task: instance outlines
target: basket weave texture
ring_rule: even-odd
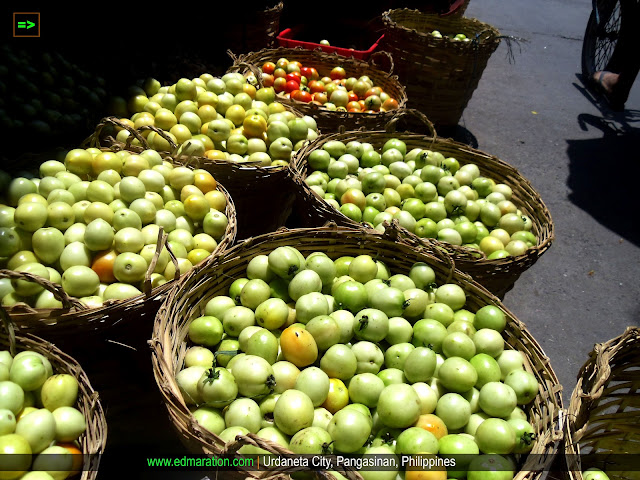
[[[345,142],[354,141],[371,143],[375,149],[381,149],[388,139],[396,138],[406,142],[408,152],[414,148],[428,149],[441,152],[445,157],[455,157],[460,164],[475,163],[479,168],[482,175],[509,186],[513,191],[512,201],[533,222],[532,230],[539,243],[520,256],[489,260],[483,255],[473,255],[469,249],[430,239],[419,239],[430,247],[443,249],[451,255],[457,268],[468,274],[494,294],[501,298],[510,290],[523,272],[532,266],[551,245],[554,239],[554,225],[549,211],[542,199],[531,183],[515,168],[497,157],[455,141],[436,136],[432,125],[420,114],[407,110],[397,114],[393,122],[387,126],[387,131],[375,131],[369,132],[353,131],[322,136],[298,152],[291,164],[300,199],[294,205],[294,215],[299,227],[319,227],[329,220],[347,227],[364,226],[350,219],[332,207],[310,188],[304,181],[311,172],[307,158],[313,150],[320,149],[326,143],[333,140]],[[396,121],[411,114],[420,118],[431,134],[401,133],[395,132]]]
[[[104,452],[107,438],[107,423],[99,395],[93,388],[85,372],[76,360],[47,341],[29,333],[15,333],[14,325],[3,307],[0,307],[0,315],[4,328],[0,335],[0,344],[2,348],[11,352],[12,356],[22,351],[32,351],[43,355],[50,361],[54,374],[70,374],[78,381],[78,398],[76,408],[83,414],[86,421],[86,430],[79,439],[80,449],[84,456],[83,470],[79,478],[81,480],[94,480],[97,476],[101,457]]]
[[[409,9],[396,9],[385,12],[382,17],[385,28],[382,48],[393,56],[396,74],[406,87],[409,100],[408,107],[420,110],[438,127],[448,127],[457,125],[480,80],[489,59],[500,43],[499,31],[494,27],[478,20],[457,15],[444,17]],[[470,42],[453,41],[445,35],[455,35],[460,33],[466,35]],[[443,37],[437,38],[430,34],[435,30],[440,31]]]
[[[537,377],[540,387],[537,397],[527,408],[536,436],[532,453],[547,454],[546,461],[552,462],[563,433],[556,425],[562,406],[561,387],[546,355],[523,323],[504,307],[498,299],[466,275],[453,268],[447,256],[437,257],[427,253],[426,249],[393,225],[387,231],[385,235],[370,235],[366,230],[342,228],[332,224],[321,228],[311,229],[280,230],[271,234],[248,239],[207,263],[199,266],[176,285],[158,312],[151,343],[154,375],[164,399],[171,421],[184,445],[192,452],[210,454],[233,453],[245,445],[254,445],[274,453],[291,453],[281,447],[251,434],[237,437],[235,442],[225,445],[220,438],[197,423],[183,399],[175,379],[176,375],[183,367],[186,350],[190,346],[187,339],[188,327],[191,320],[203,314],[206,303],[216,296],[227,295],[230,284],[237,278],[243,277],[249,261],[257,255],[267,254],[279,246],[294,246],[305,256],[317,251],[323,252],[333,259],[346,255],[354,256],[368,254],[386,264],[392,272],[407,272],[415,262],[426,262],[435,270],[437,283],[456,283],[465,291],[467,302],[465,308],[475,311],[485,305],[496,305],[504,311],[508,319],[503,335],[508,346],[521,352],[525,358],[525,368]],[[545,465],[538,463],[544,455],[532,455],[536,460],[525,465],[515,478],[519,480],[539,478]],[[273,472],[244,472],[248,478],[274,478],[289,471]],[[357,472],[351,471],[345,473],[351,479],[361,479]]]
[[[570,475],[573,480],[583,480],[582,472],[591,466],[604,470],[612,480],[636,479],[640,477],[637,471],[616,471],[615,455],[631,458],[640,454],[640,428],[638,423],[640,404],[640,327],[628,327],[623,334],[606,342],[596,345],[578,374],[577,385],[572,393],[567,418],[568,430],[565,441],[565,450]],[[584,465],[581,460],[581,456],[595,454],[593,465]],[[615,458],[607,463],[609,457]]]
[[[248,52],[275,45],[277,36],[280,30],[280,20],[284,6],[282,1],[274,5],[270,2],[265,5],[272,5],[265,8],[259,12],[246,12],[248,16],[235,28],[229,28],[225,30],[226,34],[224,40],[226,45],[238,52]]]
[[[394,66],[394,59],[386,52],[376,52],[371,55],[368,61],[359,60],[352,57],[346,57],[333,53],[326,53],[319,49],[309,50],[302,48],[287,48],[281,47],[273,49],[264,49],[235,57],[233,66],[228,71],[245,73],[251,71],[261,83],[261,67],[266,61],[276,62],[281,58],[286,58],[290,61],[300,61],[302,65],[316,68],[321,78],[329,75],[333,67],[342,66],[349,77],[369,76],[373,82],[374,86],[378,86],[398,102],[398,108],[403,108],[407,102],[407,94],[405,88],[399,81],[397,76],[393,74]],[[292,106],[303,114],[314,117],[320,131],[335,132],[342,128],[348,130],[362,128],[373,130],[381,128],[392,118],[394,111],[370,113],[360,112],[343,112],[331,111],[319,105],[301,102],[278,96],[278,101],[286,105]],[[377,67],[374,62],[380,61],[381,66]],[[387,67],[388,71],[382,69]]]

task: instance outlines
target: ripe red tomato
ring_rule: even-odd
[[[294,91],[295,90],[299,90],[300,86],[299,83],[293,80],[289,80],[288,82],[287,80],[284,89],[285,92],[290,93]]]
[[[300,71],[301,75],[305,77],[309,80],[311,80],[312,70],[311,72],[311,67],[309,67],[303,66],[305,67],[301,67]]]
[[[291,93],[291,98],[297,101],[308,103],[313,99],[311,94],[309,92],[301,90],[297,90]]]
[[[358,95],[356,95],[353,91],[349,91],[348,94],[348,101],[351,102],[356,102],[359,100]]]
[[[278,93],[284,91],[286,83],[287,83],[284,77],[278,77],[274,79],[274,85],[273,83],[274,90]]]
[[[344,79],[346,76],[346,72],[344,68],[339,66],[338,67],[334,67],[331,71],[329,75],[332,80],[339,79]]]
[[[275,63],[268,61],[270,62],[265,62],[262,67],[262,71],[267,74],[273,74],[276,68],[276,67]]]
[[[292,81],[292,80],[297,82],[299,85],[301,82],[301,76],[300,72],[290,72],[292,73],[288,73],[285,77],[287,81],[287,82]]]

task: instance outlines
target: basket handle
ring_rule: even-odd
[[[233,66],[227,71],[237,71],[243,69],[247,69],[251,71],[255,77],[259,88],[263,88],[264,86],[262,79],[262,74],[261,70],[257,66],[245,61],[244,57],[235,55],[229,50],[227,50],[227,54],[230,56],[233,61]]]
[[[154,132],[160,136],[169,143],[171,149],[169,153],[172,154],[178,149],[178,145],[174,142],[172,138],[168,136],[166,131],[155,126],[151,125],[145,125],[140,127],[140,129],[135,132],[139,133],[148,130]],[[139,135],[143,138],[145,136]],[[146,138],[145,143],[146,145]],[[148,143],[147,146],[148,148]]]
[[[387,70],[388,76],[392,76],[395,66],[392,55],[388,52],[384,51],[378,51],[373,53],[372,53],[368,61],[371,66],[377,66],[383,70]],[[385,57],[381,62],[376,62],[375,59],[379,57]]]
[[[156,245],[156,249],[146,272],[143,286],[144,294],[149,295],[152,290],[151,276],[153,274],[159,258],[162,248],[166,248],[169,254],[171,260],[175,268],[174,280],[179,279],[180,273],[179,264],[175,255],[168,243],[168,236],[164,231],[162,227],[159,227],[158,237]]]
[[[0,303],[0,315],[2,323],[7,333],[9,341],[9,350],[12,357],[15,357],[16,353],[16,346],[15,325],[13,321],[9,315],[4,307]]]
[[[127,138],[125,148],[129,148],[133,139],[134,138],[138,140],[145,150],[149,148],[146,139],[142,136],[138,130],[123,122],[116,117],[111,116],[109,117],[104,117],[96,126],[94,133],[87,138],[82,144],[91,147],[101,147],[100,139],[100,135],[103,129],[108,125],[127,130],[130,134]]]
[[[397,110],[389,121],[385,126],[385,131],[388,133],[395,133],[397,130],[397,122],[403,118],[412,118],[416,119],[424,125],[429,136],[435,141],[437,133],[433,124],[424,113],[416,109],[409,109],[403,108]]]
[[[56,284],[42,277],[26,272],[19,272],[11,270],[3,269],[0,272],[0,278],[7,278],[11,280],[23,280],[35,283],[41,286],[46,290],[52,293],[56,299],[62,303],[64,308],[75,308],[78,310],[86,310],[89,308],[81,302],[77,298],[69,296],[63,289],[62,286]]]

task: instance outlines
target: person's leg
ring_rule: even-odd
[[[635,30],[640,23],[640,2],[636,0],[621,0],[622,16],[622,22],[617,46],[609,65],[616,69],[612,71],[601,71],[594,74],[593,79],[603,92],[607,100],[613,108],[623,108],[631,89],[640,69],[640,36],[636,35]]]

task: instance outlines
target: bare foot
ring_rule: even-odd
[[[593,80],[601,86],[606,92],[610,94],[615,91],[615,87],[618,81],[619,74],[614,73],[606,71],[598,71],[593,74]]]
[[[599,71],[594,73],[592,79],[596,87],[598,87],[609,105],[614,110],[620,110],[624,108],[624,101],[620,100],[619,95],[616,95],[616,88],[619,78],[619,74],[606,71]]]

